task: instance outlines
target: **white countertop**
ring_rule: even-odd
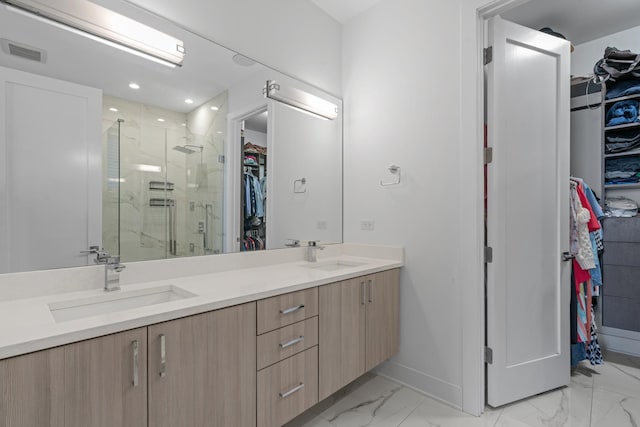
[[[0,302],[0,359],[14,356],[165,321],[196,314],[299,290],[400,267],[404,264],[402,258],[388,259],[346,255],[319,259],[317,265],[337,262],[356,263],[361,265],[343,266],[338,270],[330,271],[309,267],[311,263],[304,261],[286,262],[263,266],[230,270],[126,285],[110,294],[135,291],[170,285],[196,295],[195,296],[168,302],[72,320],[56,322],[49,308],[49,304],[106,295],[102,289],[67,292]]]

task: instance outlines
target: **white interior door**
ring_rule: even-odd
[[[496,18],[489,22],[489,44],[492,48],[493,60],[486,66],[488,143],[493,149],[493,161],[488,168],[488,203],[487,232],[488,246],[493,247],[493,262],[487,264],[487,343],[493,352],[493,362],[487,366],[488,404],[498,406],[569,384],[570,377],[570,342],[569,317],[570,263],[562,261],[562,254],[569,248],[569,131],[570,95],[569,42]]]
[[[0,67],[0,273],[24,271],[87,265],[90,257],[79,253],[90,245],[101,245],[102,225],[101,204],[101,90],[86,87],[11,69]]]

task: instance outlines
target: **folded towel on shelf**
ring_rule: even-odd
[[[608,132],[605,138],[605,153],[608,154],[619,153],[631,150],[640,147],[640,128],[634,128]]]
[[[610,184],[635,183],[640,181],[640,157],[634,156],[636,157],[628,157],[610,158],[605,160],[605,183]]]
[[[640,94],[640,79],[636,78],[632,78],[626,79],[619,80],[613,83],[607,84],[606,99],[611,99],[626,96],[637,94]]]
[[[613,126],[631,123],[638,121],[638,111],[639,105],[638,101],[632,100],[618,101],[608,109],[606,116],[606,126]]]

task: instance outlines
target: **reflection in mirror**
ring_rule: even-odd
[[[336,243],[342,240],[342,121],[340,100],[176,26],[164,19],[122,2],[115,11],[181,41],[186,51],[181,67],[170,68],[73,33],[5,5],[0,6],[0,36],[3,48],[0,57],[0,120],[5,131],[0,134],[0,162],[6,173],[0,176],[0,273],[86,265],[93,263],[93,255],[80,252],[96,244],[126,262],[250,250],[281,248],[291,239]],[[275,80],[284,88],[308,94],[338,106],[338,116],[333,120],[322,120],[262,95],[268,80]]]

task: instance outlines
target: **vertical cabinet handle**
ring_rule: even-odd
[[[370,278],[368,281],[368,293],[369,297],[368,298],[368,302],[371,303],[373,302],[372,295],[372,281]]]
[[[135,339],[132,343],[133,361],[133,386],[135,387],[139,385],[139,341]]]
[[[160,334],[160,371],[159,373],[160,377],[165,377],[166,373],[166,338],[164,334]]]
[[[360,283],[360,295],[361,305],[365,305],[365,282],[363,281],[361,282]]]

